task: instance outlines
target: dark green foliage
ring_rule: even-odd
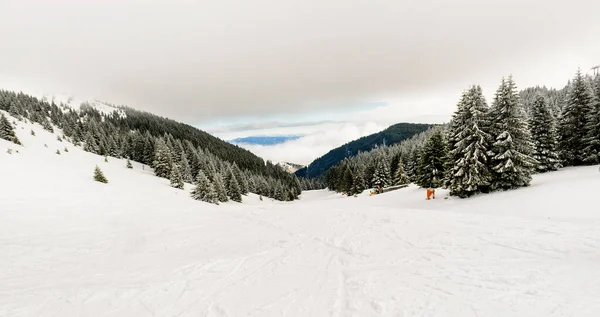
[[[227,202],[229,199],[227,195],[227,190],[225,186],[223,178],[221,174],[217,172],[213,175],[213,183],[217,198],[219,202]]]
[[[533,153],[533,158],[538,161],[536,171],[540,173],[557,170],[560,166],[560,161],[557,150],[556,121],[547,105],[545,98],[539,94],[531,107],[531,117],[529,123],[534,148]]]
[[[568,101],[560,116],[558,128],[559,134],[559,148],[562,161],[564,166],[574,166],[583,164],[587,156],[585,152],[586,145],[585,141],[586,137],[586,129],[587,117],[592,110],[594,97],[591,88],[589,84],[579,70],[573,80],[568,96]]]
[[[206,202],[214,204],[218,204],[219,201],[217,195],[213,186],[203,171],[199,171],[196,180],[195,187],[191,193],[192,198]]]
[[[156,176],[166,178],[170,176],[173,165],[172,155],[170,150],[162,138],[159,138],[156,145],[155,156],[154,154],[155,159],[153,163],[153,166]]]
[[[491,145],[491,137],[486,128],[490,125],[485,121],[488,110],[481,87],[473,86],[468,91],[464,92],[452,119],[448,135],[449,150],[448,168],[446,176],[446,185],[450,191],[450,194],[464,198],[480,192],[487,192],[491,184],[491,173],[488,166],[488,149]]]
[[[154,167],[154,163],[166,160],[170,164],[158,164],[158,176],[169,178],[172,164],[177,164],[183,177],[190,179],[201,169],[211,177],[221,166],[235,163],[240,172],[238,182],[244,194],[251,191],[250,181],[254,184],[254,191],[262,190],[265,197],[273,194],[273,184],[279,182],[287,196],[297,196],[301,190],[301,184],[295,176],[288,173],[280,167],[265,161],[248,151],[228,143],[190,126],[144,112],[122,107],[115,107],[114,113],[104,114],[88,104],[82,105],[80,110],[76,111],[20,93],[0,90],[0,109],[18,114],[14,117],[38,123],[49,130],[54,126],[63,130],[65,138],[77,146],[83,145],[84,150],[98,155],[125,158]],[[165,143],[170,155],[163,155],[157,160],[155,156],[159,138]],[[188,177],[183,159],[184,153],[191,173]]]
[[[535,168],[537,161],[532,157],[533,151],[533,146],[530,134],[522,107],[519,103],[518,96],[514,82],[510,76],[505,82],[504,78],[496,93],[493,106],[490,111],[490,118],[491,134],[494,140],[492,145],[490,159],[490,165],[493,172],[493,189],[500,189],[507,190],[529,185],[531,180],[531,175]]]
[[[382,154],[378,157],[377,162],[376,168],[373,175],[371,185],[374,187],[378,187],[383,188],[388,187],[391,183],[390,168],[386,159]]]
[[[349,166],[346,166],[346,167],[342,176],[341,184],[340,189],[343,193],[351,194],[351,190],[353,185],[353,180],[354,178],[351,170]]]
[[[130,160],[129,159],[128,157],[127,161],[126,166],[128,169],[132,169],[133,167],[133,166]]]
[[[401,155],[398,155],[396,161],[395,159],[397,167],[395,169],[394,173],[393,184],[394,186],[401,185],[405,185],[410,183],[410,181],[404,170],[404,164]]]
[[[184,189],[184,183],[182,175],[181,175],[179,167],[177,165],[173,165],[170,173],[170,177],[169,178],[171,187],[173,187],[179,189]]]
[[[14,129],[12,125],[9,121],[4,115],[5,114],[0,114],[0,139],[4,139],[8,141],[12,142],[16,144],[21,145],[21,143],[17,137],[14,131]]]
[[[444,180],[447,156],[447,145],[442,133],[438,130],[432,134],[426,142],[422,151],[416,179],[416,184],[424,188],[437,188],[443,186]]]
[[[596,164],[600,163],[600,75],[597,75],[594,81],[594,92],[595,92],[591,107],[588,112],[584,129],[586,134],[584,139],[585,147],[584,151],[585,155],[584,160],[584,164]]]
[[[62,154],[59,152],[61,151],[57,149],[56,152],[57,156],[58,155]]]
[[[332,150],[323,156],[312,162],[308,167],[298,170],[295,174],[300,177],[311,178],[320,176],[326,173],[329,168],[339,163],[345,158],[352,157],[361,152],[370,151],[375,147],[396,144],[430,128],[433,125],[427,124],[400,123],[391,126],[381,132],[366,136],[351,142]]]
[[[108,181],[101,170],[98,166],[96,166],[94,172],[94,180],[98,182],[104,183],[108,183]]]
[[[236,202],[241,202],[242,200],[242,194],[240,186],[238,181],[236,178],[234,173],[231,168],[229,168],[226,176],[225,181],[227,193],[228,198]]]

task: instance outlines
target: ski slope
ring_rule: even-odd
[[[554,173],[535,176],[532,186],[521,190],[484,195],[465,200],[444,197],[444,191],[438,190],[436,200],[426,201],[423,190],[412,187],[376,196],[346,197],[324,191],[305,192],[299,202],[283,203],[259,199],[254,194],[244,198],[244,202],[215,206],[189,199],[190,184],[182,191],[170,187],[167,180],[154,177],[150,169],[134,162],[134,169],[125,169],[125,161],[85,153],[35,125],[20,123],[16,132],[24,147],[0,140],[0,316],[457,316],[461,317],[478,316],[600,316],[600,210],[597,197],[600,181],[598,166],[566,169]],[[107,185],[92,181],[94,165],[100,165],[109,181]],[[8,155],[7,148],[20,151]]]

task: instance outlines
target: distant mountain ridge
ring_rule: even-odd
[[[318,177],[325,173],[328,169],[348,157],[352,157],[361,152],[369,151],[378,146],[382,146],[395,144],[407,139],[415,135],[425,131],[435,124],[409,123],[399,123],[391,126],[380,132],[369,135],[350,142],[343,145],[330,151],[326,154],[314,161],[306,167],[295,172],[296,176],[308,178]]]
[[[289,141],[298,139],[302,136],[298,135],[292,135],[288,136],[252,136],[234,139],[227,141],[234,144],[245,143],[243,144],[262,145],[267,146],[280,144]]]
[[[299,164],[287,162],[280,162],[275,165],[277,165],[281,167],[290,173],[294,173],[300,169],[304,168],[306,166]]]

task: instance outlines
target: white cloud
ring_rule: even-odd
[[[342,123],[329,123],[316,127],[310,127],[310,129],[318,129],[299,139],[272,146],[267,146],[244,144],[238,144],[242,147],[249,150],[265,159],[268,159],[274,162],[279,162],[283,161],[307,165],[315,159],[327,153],[332,149],[358,138],[381,131],[388,126],[371,121],[361,123],[354,123],[350,122]]]

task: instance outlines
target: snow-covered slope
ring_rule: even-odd
[[[46,100],[49,102],[53,102],[58,105],[64,105],[66,109],[72,109],[78,111],[82,104],[86,104],[92,107],[101,113],[106,114],[110,114],[116,111],[120,116],[125,116],[125,112],[121,109],[107,103],[96,100],[89,100],[81,99],[77,97],[67,94],[53,94],[51,95],[44,95],[40,97],[42,100]]]
[[[149,169],[134,162],[134,169],[125,169],[125,162],[111,157],[107,164],[102,157],[83,152],[37,126],[21,123],[16,131],[24,147],[0,139],[0,316],[461,316],[600,316],[600,213],[597,202],[600,177],[598,167],[573,168],[535,177],[531,187],[520,190],[481,196],[466,200],[444,198],[444,191],[438,191],[436,200],[426,201],[423,190],[412,187],[376,196],[346,197],[324,191],[305,192],[297,203],[281,203],[245,196],[243,204],[232,203],[216,206],[189,199],[190,184],[182,191],[169,187],[167,180],[154,177]],[[100,165],[109,181],[108,185],[92,181],[93,166]]]
[[[285,162],[279,162],[275,164],[279,166],[281,166],[285,170],[290,173],[294,173],[298,170],[304,167],[303,165],[293,163]]]

